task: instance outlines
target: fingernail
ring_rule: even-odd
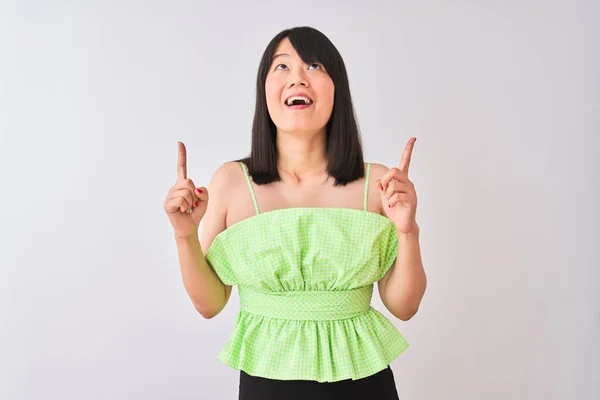
[[[198,188],[196,190],[200,193],[202,193],[202,190]]]
[[[195,203],[195,207],[198,207],[199,203],[199,201],[196,201]]]
[[[388,208],[391,208],[391,206],[392,205],[388,204]]]

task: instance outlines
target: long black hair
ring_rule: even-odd
[[[334,185],[343,186],[364,176],[364,165],[360,134],[354,112],[346,69],[342,57],[331,41],[321,32],[313,28],[304,26],[285,30],[276,35],[270,42],[264,52],[259,66],[256,85],[256,103],[252,129],[252,139],[250,156],[239,161],[245,162],[254,182],[259,185],[271,183],[281,180],[277,167],[276,128],[268,112],[265,91],[265,82],[276,48],[281,41],[287,37],[305,64],[320,63],[325,67],[335,86],[333,110],[326,127],[326,141],[327,173],[335,179]]]

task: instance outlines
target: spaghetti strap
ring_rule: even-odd
[[[260,214],[255,194],[252,185],[248,171],[246,166],[244,162],[240,162],[240,164],[244,172],[249,188],[250,192],[254,205],[255,210],[257,215]]]
[[[367,163],[366,171],[365,176],[364,198],[364,211],[368,211],[367,204],[368,206],[368,190],[369,184],[370,168],[371,164]]]

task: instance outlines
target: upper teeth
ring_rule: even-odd
[[[293,96],[289,98],[288,98],[286,103],[288,104],[286,105],[292,105],[293,101],[297,100],[301,100],[305,102],[307,104],[311,104],[312,102],[309,98],[302,96]]]

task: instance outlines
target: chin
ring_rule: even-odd
[[[307,134],[320,132],[324,130],[324,127],[322,127],[311,125],[295,124],[293,125],[289,125],[284,127],[280,127],[279,130],[289,133],[300,134]]]
[[[297,133],[312,133],[324,131],[326,128],[326,123],[318,123],[312,118],[289,118],[282,124],[277,124],[278,129],[284,132]]]

